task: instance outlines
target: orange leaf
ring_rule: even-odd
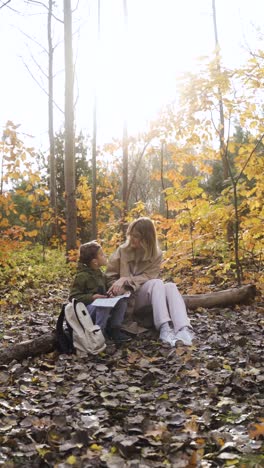
[[[26,233],[27,236],[30,237],[36,237],[38,235],[38,231],[37,230],[33,230],[31,231]]]
[[[254,423],[249,429],[249,434],[250,438],[255,439],[259,438],[260,436],[264,436],[264,423]]]

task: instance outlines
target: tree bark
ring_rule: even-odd
[[[97,58],[95,64],[95,79],[94,96],[93,119],[93,128],[92,151],[92,211],[91,234],[91,240],[97,239],[97,208],[96,204],[97,184],[97,92],[98,70],[98,63],[100,63],[100,59]],[[100,52],[100,14],[100,0],[98,0],[98,10],[97,17],[98,15],[97,36],[97,52],[96,57]]]
[[[229,173],[227,160],[225,156],[225,122],[223,106],[223,98],[221,88],[219,84],[218,89],[218,95],[219,113],[220,119],[219,130],[220,152],[221,157],[223,166],[223,170],[224,180],[228,178]],[[219,50],[220,52],[220,48],[218,36],[216,17],[216,13],[215,0],[212,0],[213,19],[214,27],[215,40],[216,56],[216,63],[217,71],[220,77],[221,72],[220,55]]]
[[[70,250],[76,249],[77,216],[75,187],[76,183],[75,178],[75,147],[74,124],[74,103],[73,105],[74,85],[73,56],[72,43],[72,23],[71,0],[64,0],[64,35],[65,57],[65,159],[64,163],[65,181],[66,213],[66,247],[67,257]]]
[[[41,354],[48,353],[54,351],[56,343],[55,333],[48,333],[34,339],[29,340],[13,345],[0,349],[0,365],[6,364],[14,360],[22,360],[31,356],[36,356]]]
[[[231,306],[236,304],[247,303],[253,300],[256,294],[256,287],[253,285],[248,285],[238,288],[230,289],[207,294],[193,295],[189,295],[183,296],[186,306],[190,309],[195,309],[200,307],[207,308]],[[30,356],[35,356],[51,352],[56,349],[56,340],[55,333],[51,332],[43,335],[37,338],[16,344],[0,349],[0,365],[7,364],[14,360],[22,360]],[[151,328],[153,325],[152,308],[148,306],[137,311],[135,318],[140,325],[147,328]]]
[[[126,217],[128,209],[128,133],[127,110],[127,97],[126,93],[129,91],[125,87],[125,93],[123,97],[124,103],[125,103],[124,108],[123,134],[122,146],[123,152],[123,158],[122,165],[123,163],[122,172],[122,199],[123,203],[122,224],[123,237],[125,240],[126,228]],[[124,48],[125,52],[123,59],[123,79],[126,87],[127,83],[127,66],[128,62],[127,57],[127,47],[128,21],[127,0],[123,0],[124,22],[124,38],[123,38],[125,46]]]
[[[51,236],[58,236],[57,227],[57,200],[56,177],[56,167],[55,152],[54,129],[54,125],[53,102],[54,97],[53,94],[53,65],[54,51],[52,39],[52,22],[53,4],[53,0],[49,0],[48,15],[48,52],[49,50],[48,58],[49,62],[48,69],[48,113],[49,135],[50,154],[49,157],[50,179],[50,200],[54,218],[51,224]]]
[[[256,293],[256,289],[255,285],[246,285],[239,288],[234,288],[216,292],[206,294],[188,295],[182,295],[187,308],[191,310],[194,310],[200,307],[207,308],[222,307],[231,306],[237,304],[242,304],[247,303],[251,301],[255,298]],[[137,322],[144,327],[149,328],[153,327],[153,322],[152,309],[150,305],[136,311],[135,317]]]
[[[201,307],[205,308],[222,307],[229,306],[237,304],[246,303],[254,299],[256,294],[256,288],[253,284],[251,285],[246,285],[239,288],[233,288],[212,293],[192,295],[183,295],[184,300],[187,307],[192,310]]]

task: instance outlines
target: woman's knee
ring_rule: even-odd
[[[164,288],[164,282],[160,279],[152,279],[154,280],[150,280],[148,281],[152,283],[151,284],[153,287]]]
[[[175,293],[175,292],[179,293],[178,289],[175,283],[169,282],[170,283],[165,283],[165,288],[167,292],[172,291]]]
[[[143,290],[149,290],[147,291],[153,290],[154,287],[163,287],[164,285],[163,281],[160,279],[152,279],[147,281],[146,281],[141,288],[145,289]]]

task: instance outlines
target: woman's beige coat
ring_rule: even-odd
[[[145,282],[151,279],[155,279],[159,277],[162,258],[162,253],[159,248],[156,257],[149,260],[142,260],[142,252],[133,249],[125,244],[123,244],[116,250],[109,260],[106,272],[107,280],[108,283],[112,284],[121,277],[125,277],[128,278],[125,284],[126,288],[131,290],[135,293]],[[133,312],[135,301],[135,294],[132,294],[129,300],[127,316],[131,317]]]
[[[156,257],[149,260],[143,260],[142,257],[143,253],[123,244],[115,251],[109,259],[106,271],[107,283],[111,285],[120,277],[124,277],[128,278],[125,284],[125,287],[133,292],[129,300],[127,314],[128,318],[131,318],[133,313],[135,302],[135,293],[145,282],[151,279],[159,278],[161,261],[162,261],[162,252],[159,248]]]

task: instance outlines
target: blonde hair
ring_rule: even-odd
[[[157,256],[158,250],[158,245],[157,241],[156,230],[153,222],[150,218],[146,217],[142,217],[135,220],[129,224],[127,231],[127,245],[130,245],[130,236],[134,234],[140,239],[141,245],[144,251],[144,260],[148,260]]]

